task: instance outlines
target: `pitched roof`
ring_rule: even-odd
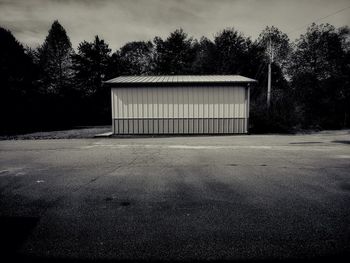
[[[242,83],[250,83],[257,82],[256,80],[238,75],[167,75],[163,76],[122,76],[103,82],[110,85],[114,84],[113,86],[135,85],[148,84],[146,85],[169,84],[174,84],[178,83],[187,84],[219,84]]]

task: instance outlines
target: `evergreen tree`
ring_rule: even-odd
[[[243,34],[237,31],[233,28],[229,28],[224,30],[216,35],[214,39],[215,47],[216,51],[216,70],[217,74],[237,74],[246,75],[244,71],[245,67],[245,63],[249,60],[249,54],[248,52],[251,42],[249,39],[245,38]]]
[[[83,93],[83,95],[92,95],[101,89],[102,83],[106,75],[107,69],[109,65],[110,58],[110,54],[111,50],[106,43],[97,36],[95,36],[94,42],[89,42],[85,41],[79,44],[78,49],[78,53],[72,56],[73,62],[73,68],[75,72],[75,80],[76,84],[80,89]]]
[[[184,33],[182,29],[178,29],[171,33],[169,37],[165,40],[163,40],[159,37],[154,38],[155,50],[155,72],[158,74],[188,74],[192,73],[192,65],[196,57],[196,42],[192,38],[188,38],[188,34]]]
[[[215,45],[212,41],[205,37],[202,37],[198,43],[196,56],[192,66],[192,71],[193,69],[194,74],[213,74],[217,73],[216,70],[216,49]]]
[[[39,66],[41,70],[41,76],[40,80],[42,89],[44,93],[61,94],[71,85],[72,74],[71,65],[72,67],[71,56],[74,52],[73,50],[68,36],[67,35],[65,30],[56,19],[52,25],[46,38],[42,46],[37,50],[38,56]]]
[[[31,76],[33,67],[33,63],[30,57],[26,54],[26,50],[24,48],[15,38],[10,31],[0,27],[0,76],[2,85],[0,91],[3,92],[9,92],[21,94],[24,94],[28,92],[28,88],[24,86],[32,81]]]
[[[96,35],[93,42],[89,42],[85,41],[79,44],[78,49],[78,53],[72,56],[73,63],[73,67],[75,74],[75,85],[78,89],[80,95],[80,99],[77,104],[79,107],[78,111],[80,116],[79,120],[91,125],[92,124],[100,124],[110,121],[110,106],[107,102],[110,98],[110,89],[102,86],[102,82],[106,77],[110,63],[110,54],[111,50],[105,42]]]
[[[28,56],[24,48],[15,38],[10,31],[0,27],[0,83],[0,118],[2,123],[1,126],[0,133],[19,131],[23,130],[25,128],[30,129],[34,123],[33,122],[34,112],[36,103],[34,102],[35,96],[34,82],[37,75],[37,72],[30,56]]]

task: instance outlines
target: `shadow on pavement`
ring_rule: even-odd
[[[34,217],[0,217],[0,250],[2,256],[11,257],[17,255],[17,252],[28,237],[33,229],[35,228],[40,218]]]
[[[0,261],[3,262],[64,262],[64,263],[77,262],[85,263],[92,262],[103,262],[107,263],[112,262],[161,262],[165,261],[180,262],[203,262],[200,260],[176,260],[171,259],[167,260],[155,260],[151,259],[139,260],[140,259],[132,260],[104,259],[99,259],[97,256],[95,259],[73,258],[68,258],[38,257],[30,255],[20,254],[19,251],[22,246],[38,223],[40,218],[36,217],[0,217]],[[233,260],[202,260],[206,262],[287,262],[308,262],[312,261],[319,262],[349,262],[350,256],[349,252],[344,254],[330,255],[319,257],[296,258],[288,259],[261,259]]]
[[[231,262],[246,263],[265,262],[286,263],[309,262],[344,262],[344,263],[349,261],[349,255],[338,255],[334,256],[320,257],[311,258],[313,257],[301,259],[267,259],[259,260],[261,259],[235,260],[209,260],[211,259],[205,260],[171,260],[173,259],[157,260],[148,259],[142,260],[124,260],[108,259],[104,260],[100,259],[79,259],[73,258],[75,259],[69,258],[42,258],[17,256],[16,258],[12,258],[11,262],[39,262],[37,263],[46,262],[52,262],[56,263],[60,262],[67,263],[75,262],[82,263],[89,263],[100,262],[104,263],[117,262],[149,262],[147,263],[156,262]]]

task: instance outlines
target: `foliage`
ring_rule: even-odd
[[[349,122],[348,118],[349,114],[350,94],[350,71],[349,48],[349,30],[345,28],[338,30],[329,24],[321,25],[312,24],[307,30],[306,34],[301,35],[296,44],[296,48],[292,56],[291,62],[290,73],[292,80],[291,85],[296,97],[298,106],[301,110],[300,115],[302,125],[306,127],[310,125],[325,128],[337,128],[347,126]]]
[[[122,74],[133,75],[147,75],[152,73],[153,69],[153,43],[149,41],[147,42],[141,41],[136,42],[130,42],[124,45],[117,53],[122,66]]]
[[[249,52],[248,52],[251,42],[249,38],[245,38],[243,34],[237,31],[233,28],[229,28],[231,29],[226,29],[219,33],[215,36],[214,41],[216,49],[216,74],[239,74],[244,75],[245,67],[245,62],[249,60]]]
[[[292,49],[288,36],[277,28],[273,26],[269,27],[267,26],[260,34],[257,41],[260,46],[264,48],[266,55],[271,54],[273,62],[277,64],[284,69],[286,68]],[[266,62],[270,58],[266,57]],[[271,48],[269,47],[271,42]]]
[[[77,91],[77,97],[74,104],[76,106],[75,110],[76,114],[76,121],[77,121],[89,124],[103,123],[109,120],[110,109],[106,103],[110,97],[109,89],[103,87],[102,82],[106,78],[110,64],[110,56],[111,50],[106,42],[95,35],[94,41],[90,42],[84,41],[79,44],[77,54],[72,54],[72,60],[73,64],[72,68],[74,71],[74,87]]]
[[[28,92],[28,88],[23,85],[24,83],[28,84],[32,81],[31,77],[33,66],[33,64],[30,56],[27,55],[25,50],[21,44],[15,39],[11,32],[3,28],[0,28],[0,75],[2,87],[0,91],[2,92],[10,92],[24,95]]]
[[[274,26],[265,28],[256,41],[252,40],[233,28],[228,28],[217,33],[212,40],[202,36],[199,41],[188,36],[181,28],[171,32],[167,38],[156,37],[151,41],[134,41],[127,43],[113,53],[106,42],[97,36],[92,42],[83,41],[79,45],[75,54],[65,30],[58,21],[54,21],[43,44],[37,49],[24,48],[12,35],[10,31],[0,28],[0,40],[1,114],[4,125],[0,132],[19,132],[20,128],[35,129],[61,128],[74,125],[82,125],[107,124],[110,120],[109,88],[103,86],[103,81],[121,75],[221,74],[238,74],[257,79],[259,83],[251,86],[251,106],[250,123],[252,132],[289,132],[297,128],[338,128],[350,126],[350,31],[348,27],[336,28],[330,25],[311,25],[303,35],[294,43],[290,43],[287,35]],[[271,39],[273,53],[272,70],[272,94],[271,107],[266,109],[267,64],[269,60],[267,47]],[[12,114],[3,114],[9,110]]]
[[[214,43],[206,37],[202,37],[197,45],[196,51],[196,55],[193,62],[192,69],[193,73],[196,74],[212,74],[216,73],[216,47]]]
[[[72,67],[75,73],[75,84],[82,92],[82,96],[87,96],[95,94],[99,90],[101,89],[102,81],[105,77],[107,69],[109,65],[110,58],[110,54],[111,50],[106,43],[97,36],[96,35],[94,41],[90,43],[91,42],[84,41],[78,45],[78,54],[72,55],[73,65]]]
[[[23,131],[23,125],[28,125],[33,121],[32,116],[37,108],[34,98],[38,96],[35,90],[34,82],[37,77],[37,71],[32,59],[26,52],[24,48],[14,37],[11,32],[3,28],[0,28],[0,77],[1,81],[0,90],[0,108],[1,128],[0,133],[9,133]]]
[[[159,37],[155,37],[154,41],[155,47],[155,52],[154,56],[155,66],[154,72],[157,74],[190,74],[192,67],[192,63],[195,58],[196,52],[196,42],[192,38],[188,38],[188,34],[184,33],[182,29],[178,29],[171,33],[167,39],[163,40]]]
[[[42,46],[38,49],[37,53],[41,72],[40,78],[41,86],[44,90],[44,92],[48,92],[57,95],[62,95],[63,90],[69,87],[72,76],[72,72],[71,68],[72,64],[71,60],[71,56],[74,52],[72,48],[71,43],[67,35],[65,30],[56,19],[52,25],[46,38]]]

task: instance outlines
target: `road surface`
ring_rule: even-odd
[[[111,259],[138,260],[209,260],[300,259],[347,256],[350,246],[350,131],[339,131],[304,135],[285,135],[139,138],[35,140],[0,141],[0,228],[3,253],[38,259],[54,259],[107,260]]]

